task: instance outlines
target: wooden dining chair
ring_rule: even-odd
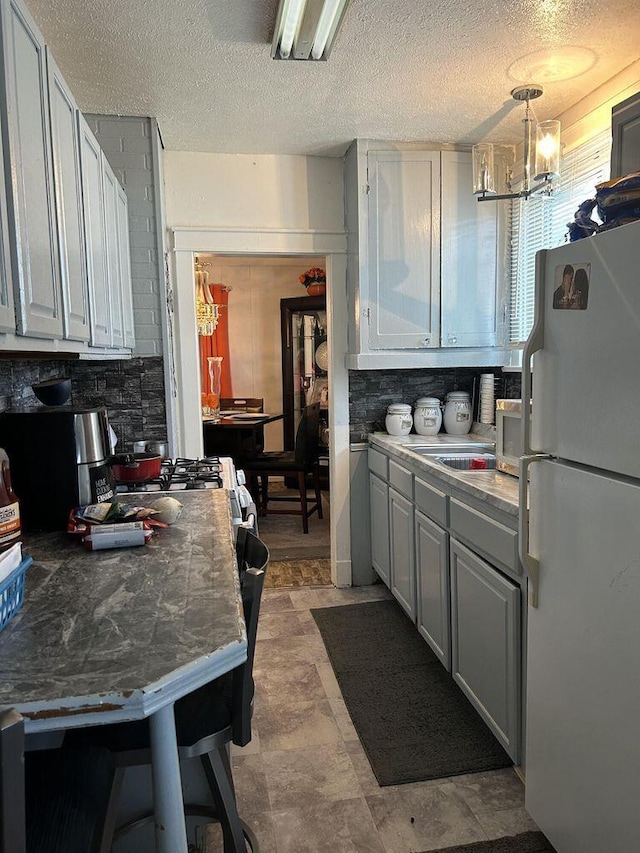
[[[244,467],[249,489],[256,499],[260,515],[265,516],[269,513],[301,515],[304,534],[309,532],[308,519],[316,511],[319,518],[323,518],[318,459],[319,427],[320,403],[314,403],[304,408],[297,430],[294,451],[264,452],[246,461]],[[284,495],[269,491],[269,476],[289,477],[296,476],[298,491],[298,495]],[[301,508],[279,509],[272,509],[268,506],[270,502],[298,502]],[[313,477],[315,502],[310,504],[307,495],[307,485],[309,476]]]
[[[241,820],[237,809],[229,756],[229,745],[245,746],[251,739],[251,721],[254,695],[253,664],[261,598],[269,555],[268,549],[261,540],[246,529],[237,550],[247,639],[247,661],[235,669],[178,700],[175,704],[175,717],[180,761],[199,757],[214,804],[185,804],[185,815],[203,816],[220,822],[224,841],[224,853],[259,853],[259,845],[251,829]],[[153,820],[153,812],[146,811],[124,825],[115,827],[120,792],[127,767],[151,764],[150,740],[148,721],[142,720],[73,732],[75,742],[107,747],[114,756],[116,767],[100,852],[109,853],[114,840]]]
[[[222,411],[235,410],[245,412],[252,412],[259,413],[264,411],[264,399],[260,398],[240,397],[236,396],[231,398],[220,398],[220,408]]]

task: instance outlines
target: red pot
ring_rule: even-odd
[[[131,453],[113,457],[111,461],[112,470],[115,480],[122,483],[135,482],[142,482],[160,477],[162,457],[156,454],[148,453]]]

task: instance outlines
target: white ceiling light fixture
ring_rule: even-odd
[[[490,143],[481,143],[474,145],[472,150],[473,170],[473,193],[478,196],[478,202],[482,201],[521,198],[526,199],[536,193],[549,195],[553,188],[552,181],[560,176],[560,122],[553,120],[536,123],[531,117],[529,101],[541,96],[543,91],[541,86],[531,84],[514,88],[510,94],[515,100],[526,103],[524,123],[523,168],[522,189],[514,192],[511,187],[511,172],[508,165],[504,181],[507,189],[507,193],[498,193],[496,187],[494,145]]]
[[[338,31],[343,19],[348,0],[280,0],[276,22],[271,54],[273,59],[320,60],[327,59]]]

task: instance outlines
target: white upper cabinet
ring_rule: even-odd
[[[96,139],[83,116],[78,114],[79,128],[86,252],[90,322],[90,341],[93,346],[111,346],[110,306],[106,264],[106,228],[104,214],[102,170],[102,152]]]
[[[3,156],[2,146],[0,149],[0,332],[14,332],[16,324],[13,298],[10,256],[10,245],[7,220],[7,214]]]
[[[46,67],[44,40],[25,6],[15,0],[2,0],[1,9],[4,92],[3,108],[5,124],[4,153],[9,159],[6,172],[10,185],[7,189],[13,277],[15,292],[17,331],[20,335],[49,338],[61,338],[63,334],[62,312],[53,182]]]
[[[372,349],[389,348],[426,348],[439,346],[440,192],[440,152],[373,151],[368,154],[369,204],[369,283],[370,289],[369,312],[369,344]]]
[[[348,367],[353,369],[419,367],[476,366],[508,363],[503,311],[507,291],[505,237],[506,207],[501,202],[479,204],[471,191],[471,155],[466,152],[421,149],[418,145],[356,140],[347,152],[344,166],[348,296],[350,309]]]
[[[479,203],[471,193],[472,179],[471,153],[442,151],[442,191],[441,224],[442,240],[440,290],[442,331],[441,347],[482,347],[495,346],[497,341],[497,306],[498,284],[499,218],[502,202]]]
[[[132,288],[130,251],[129,232],[128,205],[127,196],[123,188],[118,185],[117,211],[118,215],[120,283],[122,295],[124,346],[132,349],[135,344],[135,335]]]
[[[126,198],[96,139],[83,117],[35,22],[21,0],[0,0],[0,111],[2,138],[0,157],[0,350],[59,352],[99,355],[95,348],[130,349],[134,344],[129,242]]]
[[[54,175],[58,241],[62,292],[64,336],[68,340],[89,341],[89,325],[86,265],[81,185],[77,106],[50,52],[46,50]]]
[[[119,249],[118,200],[119,184],[103,153],[101,159],[103,194],[105,234],[105,263],[107,287],[109,292],[110,316],[111,346],[120,347],[124,346],[123,306]]]

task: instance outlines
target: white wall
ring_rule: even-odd
[[[187,246],[198,253],[216,252],[225,254],[255,252],[257,246],[264,246],[264,253],[272,254],[282,247],[282,254],[300,254],[293,246],[315,249],[315,243],[326,245],[344,232],[342,160],[338,158],[262,155],[257,156],[165,151],[163,161],[166,223],[170,247]],[[199,430],[191,412],[199,411],[199,383],[196,334],[193,325],[195,294],[191,272],[193,254],[175,250],[172,265],[176,365],[181,381],[177,389],[177,406],[182,424],[178,426],[178,443],[184,453],[194,452]],[[279,318],[272,333],[279,334]]]
[[[181,227],[226,227],[343,230],[343,203],[342,160],[338,158],[264,155],[255,156],[166,151],[164,159],[166,222],[168,228]]]

